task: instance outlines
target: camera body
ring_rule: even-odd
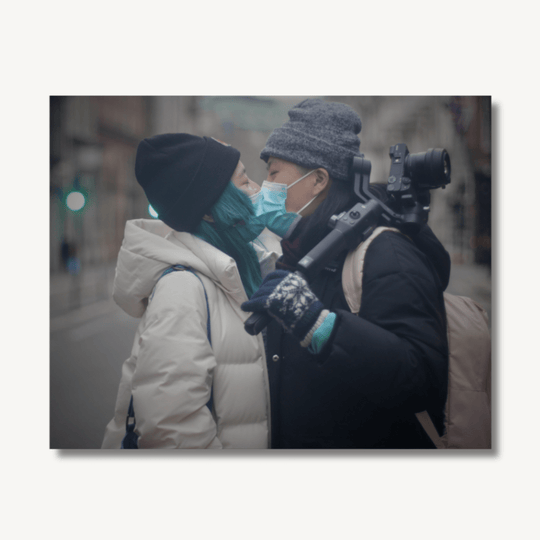
[[[451,166],[449,156],[445,149],[430,149],[423,153],[410,154],[407,147],[403,142],[390,147],[389,153],[391,160],[390,172],[386,189],[390,201],[387,207],[392,207],[393,211],[386,213],[386,220],[395,225],[402,225],[407,232],[414,233],[419,226],[427,222],[430,206],[430,190],[445,187],[450,181]],[[366,196],[367,186],[361,186],[362,194]]]
[[[450,181],[451,168],[448,153],[443,149],[430,149],[423,153],[410,154],[405,144],[401,143],[390,147],[389,153],[391,160],[391,165],[387,189],[389,193],[404,191],[414,188],[417,192],[425,190],[432,190],[440,187],[444,188]]]

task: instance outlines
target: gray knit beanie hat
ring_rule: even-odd
[[[292,108],[289,113],[290,120],[281,127],[273,131],[260,155],[265,162],[272,156],[285,160],[306,168],[325,168],[331,177],[336,180],[347,181],[354,156],[359,156],[360,140],[358,136],[361,130],[361,120],[355,111],[346,104],[334,102],[327,102],[321,99],[306,99]]]

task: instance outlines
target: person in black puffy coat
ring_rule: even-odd
[[[286,185],[288,210],[304,216],[290,237],[282,242],[283,254],[274,272],[267,276],[258,290],[241,308],[249,312],[267,312],[273,317],[266,330],[266,344],[271,396],[272,448],[307,449],[344,449],[435,448],[414,414],[427,410],[442,436],[448,379],[448,350],[443,292],[449,283],[450,257],[428,226],[424,225],[413,237],[387,230],[375,238],[367,252],[364,265],[362,304],[358,316],[351,313],[342,290],[342,271],[347,251],[341,253],[309,283],[293,272],[297,262],[329,232],[327,224],[330,217],[352,207],[356,202],[350,173],[353,157],[359,155],[361,122],[354,110],[343,104],[308,98],[289,111],[290,120],[270,135],[261,157],[267,164],[269,182]],[[386,196],[381,186],[371,186],[381,198]]]

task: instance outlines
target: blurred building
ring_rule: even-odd
[[[107,263],[116,259],[126,219],[143,215],[147,205],[144,194],[136,183],[134,173],[135,153],[139,141],[150,132],[150,112],[149,99],[142,97],[73,97],[51,96],[50,101],[50,264],[52,273],[65,270],[65,252],[76,254],[81,268]],[[70,209],[68,196],[74,192],[81,192],[85,198],[83,207],[79,210]]]
[[[114,265],[122,240],[125,221],[136,218],[151,218],[145,194],[136,181],[134,171],[136,148],[141,139],[155,134],[180,131],[216,137],[238,148],[250,178],[260,184],[266,177],[265,165],[258,156],[272,130],[288,120],[287,110],[308,96],[51,96],[50,101],[50,266],[52,275],[78,273],[97,266]],[[318,96],[328,100],[347,103],[359,113],[362,119],[361,150],[372,163],[372,182],[386,183],[390,166],[389,147],[399,142],[406,143],[411,154],[442,146],[450,153],[452,166],[452,182],[445,190],[437,189],[432,192],[430,224],[452,256],[453,263],[480,263],[490,266],[491,256],[491,103],[490,97],[364,96]],[[66,197],[78,190],[85,198],[85,204],[81,210],[70,210]]]
[[[465,210],[472,216],[474,227],[474,235],[469,238],[470,246],[474,252],[474,262],[489,266],[491,265],[491,207],[492,203],[491,138],[491,97],[466,96],[464,97],[455,97],[450,100],[449,107],[457,132],[464,140],[468,151],[469,165],[474,175],[474,205]]]
[[[213,96],[193,97],[177,96],[175,97],[157,97],[153,99],[154,107],[154,115],[153,132],[157,134],[178,131],[191,133],[201,136],[212,136],[232,145],[241,152],[241,158],[251,179],[260,184],[266,177],[265,163],[260,160],[259,155],[270,133],[288,119],[287,111],[302,98],[251,96]]]

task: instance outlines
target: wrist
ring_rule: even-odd
[[[337,319],[337,314],[334,312],[330,312],[319,327],[315,331],[311,343],[308,348],[308,351],[315,356],[321,354],[329,342],[334,331]]]
[[[315,333],[321,326],[324,322],[328,315],[330,315],[330,311],[324,308],[320,313],[317,319],[304,338],[299,344],[303,347],[309,347],[311,344]]]

